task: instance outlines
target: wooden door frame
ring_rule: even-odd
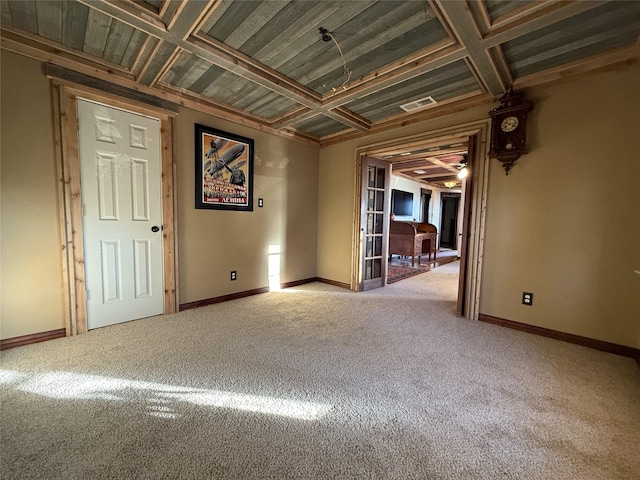
[[[471,174],[468,204],[469,210],[462,212],[468,225],[467,234],[462,243],[464,249],[461,253],[465,258],[461,262],[461,274],[463,288],[459,288],[458,299],[465,301],[461,314],[466,318],[477,320],[479,313],[479,302],[483,256],[485,222],[489,167],[490,119],[484,119],[434,130],[413,135],[362,146],[356,149],[356,182],[360,181],[361,169],[361,156],[366,155],[379,157],[398,150],[422,147],[431,147],[463,141],[468,141],[470,137],[474,137],[474,163]],[[356,291],[360,252],[360,222],[361,188],[357,182],[355,188],[352,271],[351,288]]]
[[[54,78],[52,82],[56,163],[56,171],[58,179],[58,206],[60,223],[66,335],[87,333],[87,319],[84,260],[82,207],[78,134],[77,102],[79,98],[155,118],[160,121],[161,158],[161,182],[163,243],[164,314],[176,313],[178,304],[176,243],[177,231],[175,184],[175,167],[173,147],[173,118],[176,113],[85,86]]]
[[[469,136],[467,166],[472,172],[471,176],[467,176],[463,181],[464,185],[463,191],[463,209],[462,228],[460,234],[460,244],[456,246],[461,253],[460,262],[460,272],[468,272],[468,257],[467,253],[469,247],[471,211],[472,207],[471,201],[473,197],[474,189],[477,190],[478,174],[475,170],[478,154],[478,140],[477,136]],[[459,275],[458,282],[458,295],[456,307],[456,316],[463,316],[465,312],[465,307],[469,298],[468,285],[470,284],[468,275]],[[477,296],[474,300],[479,300],[479,287],[478,285]],[[476,310],[476,320],[479,313]],[[484,179],[488,178],[488,170],[487,173]]]

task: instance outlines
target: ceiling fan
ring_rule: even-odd
[[[468,172],[467,164],[468,162],[468,155],[466,154],[449,155],[445,157],[439,157],[439,160],[446,163],[448,167],[452,167],[456,169],[457,173],[456,175],[459,180],[463,179],[467,176]]]
[[[454,155],[459,159],[459,163],[453,163],[449,164],[449,165],[458,169],[459,170],[467,166],[468,158],[467,154],[464,154],[460,155]]]

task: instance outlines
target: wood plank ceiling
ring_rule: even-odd
[[[277,134],[318,146],[330,144],[495,100],[512,85],[519,89],[550,83],[593,70],[626,66],[639,61],[640,1],[477,0],[461,1],[439,0],[124,0],[0,1],[2,48]],[[429,174],[413,174],[418,178],[436,178],[448,164],[457,164],[465,148],[442,146],[439,159],[430,154]],[[406,172],[426,170],[416,163],[425,152],[405,152]],[[408,112],[400,106],[431,96],[436,102]],[[327,29],[329,35],[323,39],[319,28]]]

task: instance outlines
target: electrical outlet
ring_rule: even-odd
[[[523,292],[522,297],[522,304],[530,306],[532,306],[533,302],[533,293],[529,292]]]
[[[259,198],[258,201],[258,207],[261,208],[263,207],[264,201],[263,203],[263,198]]]
[[[230,275],[230,279],[231,281],[235,281],[237,278],[237,272],[235,271],[231,271]]]

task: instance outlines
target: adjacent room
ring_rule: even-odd
[[[0,476],[4,479],[208,478],[635,479],[640,477],[640,231],[640,160],[635,141],[640,123],[640,1],[392,0],[124,0],[0,1]]]

